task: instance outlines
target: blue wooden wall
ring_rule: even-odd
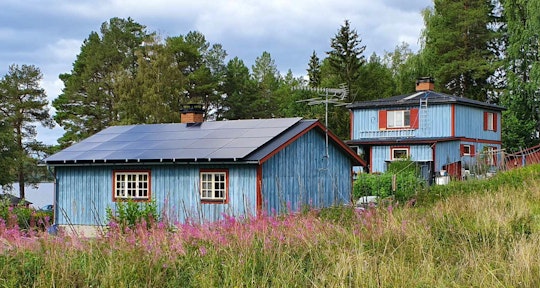
[[[452,135],[451,125],[452,113],[452,104],[432,105],[428,104],[426,121],[419,120],[419,128],[414,130],[401,129],[391,130],[379,130],[379,110],[391,110],[387,108],[381,109],[353,109],[353,139],[383,138],[388,137],[414,137],[418,138],[449,137],[454,136],[478,139],[495,140],[500,140],[501,122],[501,114],[497,111],[497,131],[483,131],[483,111],[496,112],[485,109],[460,105],[455,105],[455,135]],[[397,108],[401,110],[419,108],[419,106],[410,106],[412,107]]]
[[[88,166],[56,167],[58,213],[56,223],[63,225],[69,224],[88,225],[106,224],[105,213],[107,207],[115,208],[112,200],[113,170],[136,170],[149,169],[151,173],[151,189],[152,197],[158,205],[160,211],[164,211],[171,220],[183,221],[188,218],[196,220],[217,220],[225,213],[232,215],[242,215],[256,212],[256,165],[155,165],[151,166]],[[214,169],[225,168],[229,170],[229,204],[200,204],[199,189],[199,169]]]
[[[433,161],[432,157],[432,150],[430,145],[382,145],[380,146],[373,146],[372,149],[372,155],[371,153],[372,161],[371,172],[385,172],[387,169],[387,162],[391,161],[391,148],[396,147],[402,147],[406,146],[410,148],[409,152],[412,161],[423,162]]]
[[[320,207],[351,202],[352,180],[351,171],[352,167],[351,160],[330,141],[328,158],[325,157],[325,136],[317,130],[311,130],[279,152],[263,164],[262,170],[263,176],[263,206],[266,212],[271,214],[289,211],[297,211],[305,205],[313,207]]]
[[[484,131],[484,112],[496,112],[479,108],[456,105],[455,112],[455,117],[456,121],[455,128],[455,136],[477,139],[501,141],[501,112],[494,113],[497,115],[497,127],[496,131]]]
[[[388,108],[380,109],[353,109],[353,139],[381,138],[390,137],[447,137],[451,135],[451,104],[443,105],[428,105],[426,119],[427,121],[423,122],[419,120],[419,128],[414,130],[406,131],[408,129],[379,130],[379,110],[393,110]],[[405,110],[419,108],[419,106],[413,106],[409,107],[401,107],[396,109]]]

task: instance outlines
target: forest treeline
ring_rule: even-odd
[[[512,0],[434,0],[433,6],[420,11],[426,25],[420,38],[421,49],[413,52],[407,43],[398,43],[393,51],[386,51],[381,55],[364,55],[366,45],[361,38],[362,29],[346,19],[330,39],[331,44],[323,54],[312,53],[306,61],[306,76],[279,71],[270,53],[263,51],[249,68],[242,59],[227,54],[225,47],[218,43],[212,43],[199,31],[191,31],[185,35],[169,36],[160,35],[132,19],[113,18],[103,23],[98,31],[92,31],[84,41],[70,71],[60,75],[65,87],[51,104],[57,112],[51,116],[45,91],[39,84],[42,76],[38,66],[13,64],[0,80],[0,170],[0,184],[33,182],[47,174],[36,167],[36,162],[44,156],[81,140],[113,125],[179,122],[179,112],[185,104],[196,103],[203,105],[207,120],[291,117],[317,118],[324,121],[324,105],[308,105],[300,100],[321,96],[295,87],[346,87],[348,92],[343,103],[376,99],[413,92],[417,77],[430,76],[436,80],[436,91],[501,105],[507,108],[503,115],[503,146],[510,152],[539,143],[540,125],[539,103],[540,88],[540,1]],[[328,127],[343,139],[349,139],[349,113],[344,106],[329,106]],[[52,127],[56,124],[66,130],[57,147],[49,147],[35,140],[37,125]]]

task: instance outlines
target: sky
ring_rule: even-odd
[[[346,19],[350,21],[351,28],[356,30],[366,48],[364,53],[367,59],[373,53],[382,56],[386,51],[390,52],[402,42],[408,43],[414,52],[418,51],[420,34],[424,26],[421,10],[433,5],[432,0],[272,0],[266,1],[248,0],[31,0],[1,0],[0,5],[0,78],[7,74],[10,65],[36,65],[43,75],[42,85],[50,102],[62,92],[63,82],[57,77],[63,73],[70,73],[83,42],[92,31],[99,31],[101,24],[113,17],[126,18],[130,17],[136,22],[146,26],[149,32],[156,32],[163,37],[185,35],[191,31],[200,31],[211,44],[221,43],[228,55],[227,60],[238,56],[249,68],[264,51],[269,52],[282,76],[290,69],[296,77],[306,75],[307,64],[313,51],[323,60],[330,49],[330,42]],[[38,140],[51,145],[64,133],[60,126],[53,129],[38,129]],[[51,107],[51,114],[55,113]]]

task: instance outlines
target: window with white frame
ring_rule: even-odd
[[[228,182],[228,170],[200,170],[200,190],[201,200],[204,201],[227,202]]]
[[[394,111],[387,111],[387,127],[390,128],[398,128],[409,127],[410,125],[410,110],[398,110]]]
[[[469,145],[463,145],[463,155],[471,155],[471,146]]]
[[[400,160],[407,159],[409,156],[409,149],[407,148],[392,148],[391,150],[392,160]]]
[[[494,120],[495,114],[490,112],[487,112],[486,115],[486,129],[490,131],[494,131],[495,129],[494,125]]]
[[[150,200],[150,171],[114,171],[114,199],[125,200]]]

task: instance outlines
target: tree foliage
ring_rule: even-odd
[[[362,40],[360,39],[356,30],[351,28],[349,20],[345,20],[344,25],[341,26],[338,32],[331,40],[331,50],[327,52],[330,71],[337,76],[339,80],[345,83],[349,93],[347,98],[347,102],[352,102],[362,100],[362,99],[358,94],[356,83],[359,79],[361,75],[359,70],[365,61],[365,57],[363,53],[366,47],[361,45]]]
[[[83,139],[111,125],[127,122],[120,118],[124,114],[119,111],[120,96],[117,90],[118,78],[125,78],[134,79],[137,73],[137,56],[145,41],[149,36],[144,27],[130,19],[113,18],[101,25],[100,33],[92,32],[82,45],[81,51],[73,65],[71,73],[61,74],[60,78],[64,83],[63,93],[53,101],[53,105],[57,112],[54,118],[57,122],[67,132],[59,139],[59,143],[65,146]]]
[[[492,1],[486,0],[434,0],[434,9],[425,9],[423,13],[426,26],[423,35],[425,43],[424,53],[431,68],[432,75],[440,85],[438,85],[438,90],[458,96],[483,101],[487,100],[490,87],[489,79],[495,71],[495,56],[489,46],[496,36],[490,25],[494,8]]]
[[[540,6],[536,1],[508,0],[504,2],[504,14],[506,21],[507,36],[508,42],[506,51],[505,68],[507,84],[501,103],[509,109],[504,114],[502,136],[504,145],[508,150],[513,151],[532,146],[539,142],[538,133],[540,129],[540,105],[539,101],[540,89],[540,51],[538,30],[540,30]]]
[[[11,65],[8,72],[0,81],[0,121],[2,125],[2,139],[5,152],[7,157],[4,161],[10,161],[6,159],[14,159],[15,162],[12,168],[7,170],[8,179],[13,171],[19,184],[20,197],[25,199],[25,184],[35,182],[36,177],[30,177],[36,175],[38,158],[32,156],[38,153],[45,151],[44,145],[35,140],[37,133],[36,128],[36,124],[40,124],[44,127],[52,128],[54,123],[49,115],[48,102],[44,89],[39,85],[42,78],[41,70],[33,65]],[[7,130],[6,126],[11,128],[12,135]]]

